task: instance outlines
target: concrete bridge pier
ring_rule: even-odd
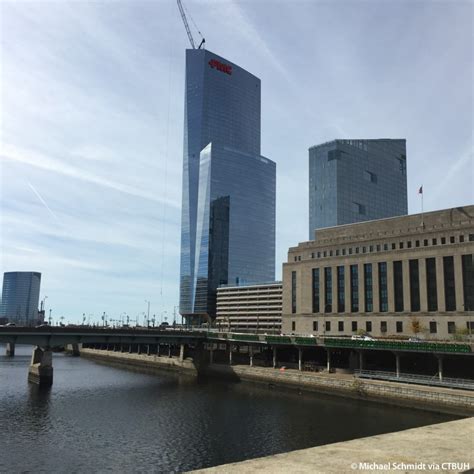
[[[232,365],[233,361],[233,349],[232,344],[229,344],[229,365]]]
[[[276,368],[277,366],[277,347],[275,346],[273,346],[273,359],[272,364],[273,362],[273,368]]]
[[[75,357],[80,356],[80,351],[79,344],[75,343],[71,344],[69,344],[66,348],[70,355],[75,356]]]
[[[185,357],[185,346],[186,345],[182,344],[180,346],[180,352],[179,359],[182,363],[184,361]]]
[[[48,387],[52,385],[53,379],[52,352],[49,347],[43,348],[36,346],[33,352],[28,374],[28,381],[44,387]]]
[[[361,349],[359,352],[359,369],[362,370],[364,369],[364,353]]]
[[[172,358],[172,346],[170,343],[168,346],[168,357],[171,358]]]
[[[327,354],[327,372],[329,373],[331,370],[331,351],[328,347],[326,350]]]
[[[212,344],[209,350],[209,364],[213,364],[213,359],[214,349]]]
[[[156,352],[157,357],[160,357],[160,348],[161,346],[158,342],[157,347],[157,354]]]
[[[248,346],[249,354],[249,364],[252,368],[253,364],[253,346]]]
[[[298,348],[298,370],[301,371],[302,371],[302,360],[303,352],[302,348]]]
[[[15,344],[13,343],[7,343],[6,348],[6,356],[11,357],[13,357],[15,354]]]
[[[443,379],[443,356],[441,355],[437,355],[438,363],[438,371],[439,379],[442,383]]]
[[[396,363],[396,375],[398,379],[400,376],[400,366],[401,368],[400,361],[400,354],[397,352],[395,352],[394,355],[395,355]]]

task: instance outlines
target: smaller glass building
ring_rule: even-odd
[[[309,148],[309,239],[313,241],[315,229],[397,216],[406,215],[408,211],[407,190],[406,139],[401,139],[339,139]]]
[[[41,278],[41,273],[37,272],[5,272],[3,282],[2,299],[0,307],[0,318],[5,318],[14,323],[24,325],[28,325],[35,324],[38,318],[38,309]]]

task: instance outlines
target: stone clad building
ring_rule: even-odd
[[[302,243],[288,250],[288,262],[283,264],[283,298],[282,333],[339,336],[350,336],[363,331],[377,337],[412,336],[435,339],[452,339],[454,335],[474,332],[474,205],[420,214],[409,215],[316,230],[316,240]]]

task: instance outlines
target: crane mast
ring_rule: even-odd
[[[189,26],[183,6],[181,0],[177,0],[177,4],[181,15],[182,20],[186,30],[188,38],[190,42],[193,49],[196,49],[195,43],[190,29]],[[199,35],[201,36],[202,40],[197,49],[201,49],[205,42],[205,40],[202,36],[199,30],[198,31]]]

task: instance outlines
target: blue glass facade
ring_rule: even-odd
[[[276,164],[260,155],[260,80],[236,65],[208,51],[202,50],[186,50],[186,83],[183,170],[183,187],[180,286],[180,314],[215,317],[216,288],[222,284],[250,284],[274,279],[275,263],[275,202]]]
[[[406,139],[374,139],[372,140],[336,140],[309,148],[309,239],[314,240],[314,229],[402,215],[406,215],[408,211],[406,165]]]
[[[0,318],[6,318],[11,322],[24,325],[35,324],[38,318],[38,308],[41,277],[41,273],[35,272],[4,272],[2,295],[2,299],[0,307]]]

